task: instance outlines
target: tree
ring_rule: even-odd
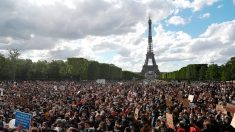
[[[48,61],[39,61],[35,63],[33,63],[31,73],[31,79],[38,79],[43,80],[48,78],[48,72],[47,74],[48,70],[48,66],[49,66],[47,62]]]
[[[61,78],[60,71],[60,69],[63,63],[63,61],[57,61],[53,60],[50,64],[49,62],[48,69],[47,73],[49,78],[55,80],[57,80]]]
[[[69,77],[68,64],[67,62],[63,62],[63,60],[60,64],[59,74],[61,78],[68,78]]]
[[[5,59],[4,55],[0,54],[0,71],[1,75],[0,73],[0,79],[3,79],[5,75],[7,75],[6,71],[7,72],[5,69],[6,65],[6,57]]]
[[[11,73],[12,76],[10,77],[14,80],[15,80],[16,72],[16,61],[17,61],[20,54],[18,50],[16,49],[10,49],[9,51],[9,55],[11,63],[11,68],[12,74]]]
[[[122,79],[127,80],[131,80],[135,78],[142,79],[143,77],[140,73],[136,73],[128,71],[122,71]]]
[[[99,63],[96,61],[89,61],[88,66],[88,79],[90,80],[94,80],[99,78]]]
[[[110,65],[109,64],[101,63],[99,67],[99,78],[102,79],[110,79],[109,74],[110,76],[109,72],[110,74]]]
[[[83,58],[68,58],[67,60],[69,67],[68,66],[71,75],[73,76],[71,77],[74,77],[78,79],[81,79],[86,80],[88,77],[88,60],[87,60]]]
[[[222,77],[220,77],[219,68],[217,64],[211,64],[213,65],[209,65],[209,67],[207,69],[207,77],[210,77],[208,79],[213,81],[218,80]]]
[[[109,71],[110,76],[109,74],[110,79],[115,80],[121,79],[122,71],[121,73],[122,69],[112,64],[108,65],[110,66],[110,73]]]
[[[205,80],[206,78],[207,65],[203,66],[202,65],[199,71],[199,80]]]
[[[16,79],[22,80],[26,80],[31,79],[31,73],[33,72],[31,72],[33,64],[33,63],[32,61],[28,59],[26,60],[22,59],[18,59],[16,63],[17,67],[16,65]]]

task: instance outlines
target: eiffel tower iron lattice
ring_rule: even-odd
[[[144,65],[143,65],[141,73],[145,76],[146,79],[151,79],[158,78],[160,75],[159,68],[158,70],[158,65],[156,63],[153,51],[152,36],[151,26],[152,22],[150,18],[149,17],[148,24],[148,28],[149,32],[148,33],[148,45],[146,57]],[[149,59],[150,60],[152,61],[152,65],[147,64],[149,63]]]

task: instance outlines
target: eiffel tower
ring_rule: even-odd
[[[149,16],[148,24],[149,28],[148,26],[149,31],[148,36],[148,45],[146,57],[145,62],[142,69],[141,73],[145,76],[146,79],[151,79],[158,78],[160,75],[160,73],[158,69],[158,65],[156,65],[156,63],[153,51],[152,38],[151,24],[152,24],[150,17]],[[152,65],[149,65],[148,63],[150,59],[152,61]]]

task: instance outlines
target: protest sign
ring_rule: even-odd
[[[226,107],[226,111],[229,112],[235,113],[235,105],[227,103]]]
[[[235,112],[232,120],[230,124],[234,129],[235,127]]]
[[[96,82],[100,84],[105,84],[105,79],[97,79]]]
[[[173,115],[172,114],[166,113],[166,120],[167,124],[170,128],[175,129],[173,122]]]
[[[15,125],[15,119],[11,119],[8,124],[9,128],[13,129],[16,128]]]
[[[0,96],[3,96],[3,93],[4,89],[2,88],[0,88]]]
[[[139,116],[139,114],[140,108],[138,107],[135,108],[134,118],[137,120]]]
[[[193,102],[194,96],[195,95],[189,95],[188,98],[189,101],[192,102]]]
[[[221,105],[217,104],[216,107],[216,111],[219,111],[225,114],[227,113],[226,109],[222,106],[224,105]]]
[[[15,125],[17,128],[20,124],[23,128],[24,129],[29,129],[32,116],[31,115],[31,114],[18,111],[15,113]]]
[[[184,99],[183,102],[183,106],[187,108],[189,107],[189,103],[190,103],[188,99]]]

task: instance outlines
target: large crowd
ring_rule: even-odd
[[[0,98],[0,132],[13,132],[24,131],[21,126],[12,126],[11,121],[15,119],[15,112],[19,111],[31,114],[32,116],[29,130],[26,131],[35,132],[124,132],[212,132],[231,132],[235,131],[232,123],[234,109],[233,104],[235,100],[235,91],[232,85],[226,85],[223,83],[203,83],[199,82],[192,84],[171,82],[157,81],[149,83],[140,81],[118,82],[109,82],[105,84],[97,84],[96,82],[50,81],[24,81],[15,83],[1,82],[0,87],[3,91]],[[227,110],[228,103],[231,107]]]

